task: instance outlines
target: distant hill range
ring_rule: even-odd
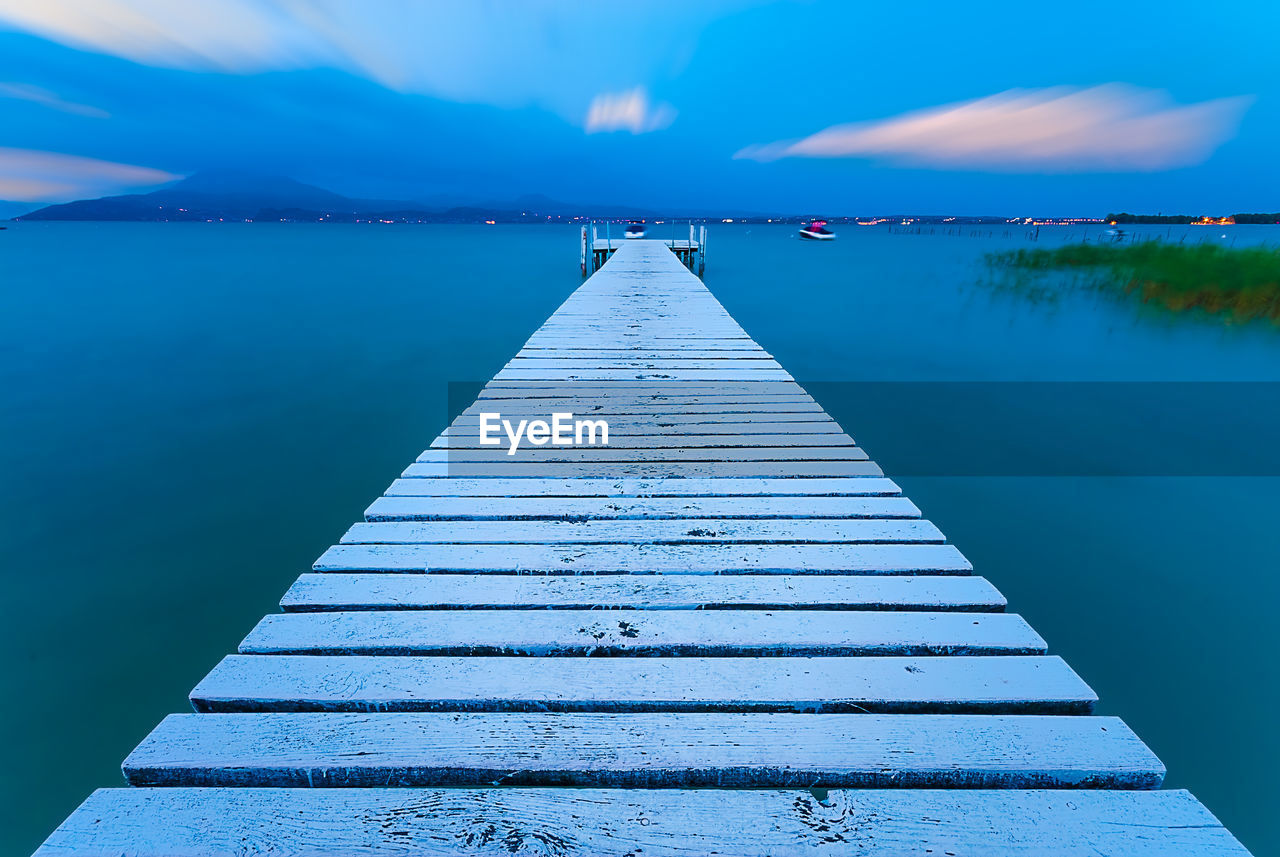
[[[22,221],[99,221],[178,222],[234,221],[275,222],[505,223],[563,222],[574,218],[708,220],[754,223],[795,223],[810,220],[822,213],[694,212],[661,213],[631,206],[562,202],[543,195],[526,195],[507,200],[481,200],[464,204],[445,198],[427,201],[352,198],[289,178],[231,171],[204,171],[149,193],[112,196],[51,205],[30,212],[28,204],[0,201],[0,216]],[[959,226],[964,225],[1001,226],[1032,221],[993,215],[901,215],[829,216],[825,218],[834,225],[870,224]],[[1142,215],[1121,214],[1108,217],[1123,223],[1152,222],[1203,222],[1196,217],[1149,219]],[[1280,215],[1236,215],[1237,222],[1276,222]]]
[[[508,201],[481,202],[473,205],[444,207],[403,200],[376,200],[351,198],[288,178],[219,171],[199,173],[151,193],[112,196],[49,206],[12,218],[25,221],[93,221],[190,222],[219,221],[366,222],[379,221],[402,222],[533,222],[582,216],[633,218],[651,218],[654,212],[622,206],[573,204],[556,201],[540,195],[524,196]]]

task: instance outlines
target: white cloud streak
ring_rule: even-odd
[[[65,100],[49,90],[29,84],[9,82],[0,82],[0,98],[9,98],[31,102],[62,112],[94,118],[109,118],[110,114],[99,108]]]
[[[570,3],[559,0],[473,0],[449,4],[446,14],[440,3],[415,0],[216,0],[0,0],[0,24],[82,50],[98,52],[157,67],[237,74],[331,68],[361,76],[397,91],[505,107],[542,106],[573,122],[580,121],[584,107],[598,90],[616,90],[635,80],[667,79],[690,60],[704,24],[759,0],[650,0],[641,16],[628,4]]]
[[[107,194],[153,186],[175,180],[180,176],[157,169],[44,151],[8,148],[0,148],[0,200],[51,202]]]
[[[676,110],[668,104],[651,104],[646,91],[642,86],[628,91],[613,93],[601,93],[594,98],[589,108],[585,122],[586,133],[608,132],[625,130],[637,134],[658,130],[668,127],[675,120]]]
[[[258,71],[281,63],[288,65],[302,53],[318,52],[321,41],[288,25],[292,16],[281,6],[245,0],[219,0],[217,4],[166,0],[0,0],[0,19],[16,27],[74,47],[106,52],[139,62],[163,66],[228,71]]]
[[[803,139],[748,147],[734,157],[766,161],[789,157],[874,159],[907,166],[941,169],[970,169],[994,172],[1116,172],[1168,170],[1203,163],[1221,144],[1233,137],[1251,98],[1224,98],[1187,105],[1174,104],[1166,93],[1117,84],[1082,89],[1063,87],[1034,90],[1012,90],[980,99],[907,113],[884,120],[833,126]]]

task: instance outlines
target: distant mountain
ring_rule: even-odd
[[[202,172],[150,193],[113,196],[49,206],[21,215],[20,220],[131,221],[168,221],[251,220],[257,221],[342,222],[385,220],[400,222],[478,222],[491,219],[507,222],[523,222],[583,215],[623,217],[650,217],[651,213],[620,206],[586,206],[559,202],[540,195],[523,196],[510,201],[498,201],[443,208],[410,201],[354,199],[288,178],[227,171]]]
[[[197,221],[225,219],[230,220],[256,219],[263,210],[285,210],[354,213],[362,207],[358,202],[329,191],[286,178],[218,171],[199,173],[151,193],[113,196],[49,206],[22,216],[22,220]]]
[[[255,174],[237,171],[208,171],[197,173],[171,186],[146,196],[165,196],[216,200],[223,204],[243,207],[302,208],[326,209],[347,207],[353,201],[339,194],[285,177]]]

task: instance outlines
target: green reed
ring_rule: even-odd
[[[1209,243],[1190,245],[1149,241],[1133,243],[1080,243],[1049,249],[1027,249],[987,255],[989,264],[1029,273],[1073,270],[1093,274],[1088,283],[1093,287],[1138,296],[1145,302],[1179,312],[1196,309],[1237,320],[1269,319],[1280,324],[1280,250],[1269,247],[1232,248]]]

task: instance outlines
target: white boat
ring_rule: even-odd
[[[627,226],[623,236],[627,239],[638,239],[644,237],[646,229],[644,222],[640,221],[630,221]]]
[[[826,221],[818,220],[814,220],[800,229],[799,234],[801,238],[812,240],[833,240],[837,237],[836,233],[826,228]]]

